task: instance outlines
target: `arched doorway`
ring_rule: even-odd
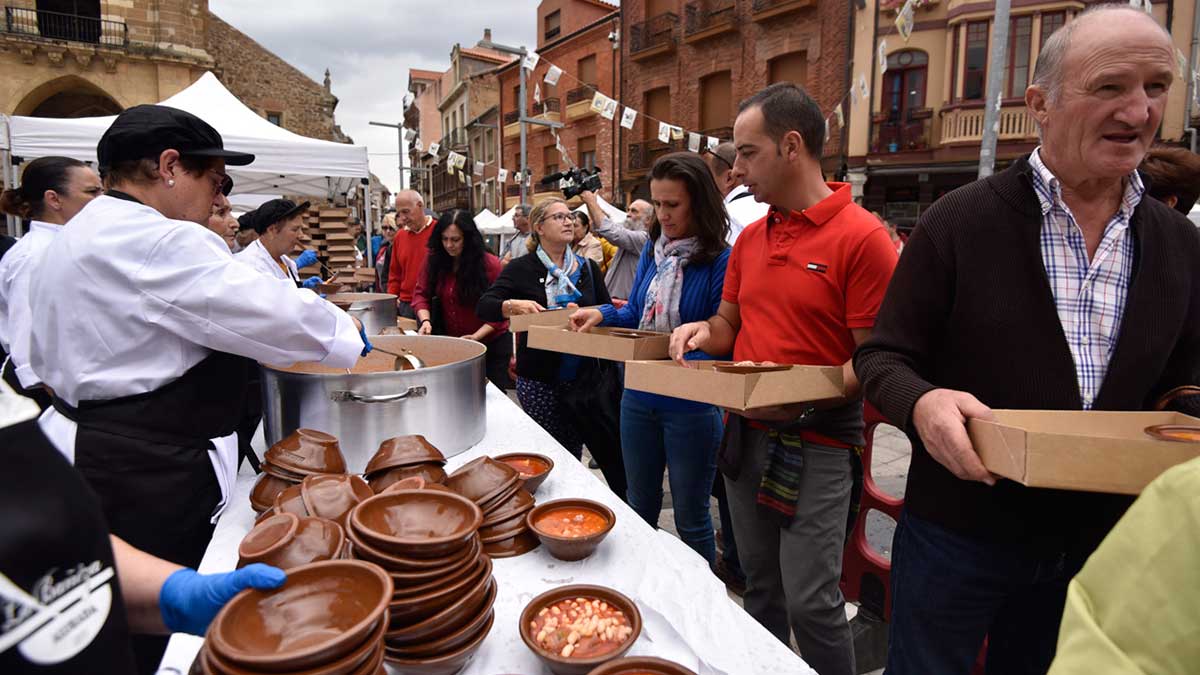
[[[123,108],[117,101],[97,86],[77,76],[71,75],[58,78],[37,87],[27,95],[15,109],[13,114],[39,117],[62,118],[73,118],[119,114]]]

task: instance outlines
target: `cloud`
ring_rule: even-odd
[[[290,0],[282,10],[278,0],[209,0],[210,10],[318,82],[322,81],[326,67],[331,71],[333,93],[340,99],[335,120],[356,143],[369,146],[371,170],[393,190],[399,186],[397,164],[397,133],[391,129],[369,126],[368,121],[399,123],[402,119],[402,100],[407,88],[410,67],[441,71],[449,67],[450,51],[455,43],[470,47],[482,38],[484,28],[491,28],[495,41],[515,45],[536,45],[536,0],[461,0],[450,2],[407,0],[336,0]]]

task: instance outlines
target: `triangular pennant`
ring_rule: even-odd
[[[556,86],[563,72],[562,69],[554,65],[551,65],[544,78],[544,82],[551,86]]]
[[[706,140],[706,146],[709,152],[715,152],[719,144],[720,144],[720,140],[716,137],[708,136]]]
[[[540,58],[538,53],[531,51],[524,57],[522,65],[527,70],[534,70],[539,62]]]
[[[633,127],[638,114],[636,110],[626,106],[623,111],[620,124],[623,128],[631,130]]]
[[[701,135],[696,133],[688,132],[688,147],[689,151],[698,153],[700,151],[701,143]]]
[[[659,122],[658,139],[665,144],[671,140],[671,126],[663,122]]]
[[[598,91],[596,91],[593,96],[590,107],[591,111],[599,114],[603,112],[607,103],[608,97]]]
[[[839,129],[843,128],[845,123],[843,110],[841,102],[833,109],[833,114],[836,120],[837,126]]]
[[[887,70],[887,47],[886,38],[879,43],[877,51],[877,57],[878,67],[881,74],[885,73]]]

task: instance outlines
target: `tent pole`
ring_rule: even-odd
[[[373,253],[371,244],[372,240],[372,222],[371,201],[370,180],[368,177],[362,187],[364,197],[363,201],[364,207],[364,229],[366,240],[366,250],[365,255],[367,259],[367,266],[373,269],[375,266],[375,257]]]

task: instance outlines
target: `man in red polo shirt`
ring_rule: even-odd
[[[748,226],[736,242],[729,260],[719,312],[706,322],[687,323],[675,330],[670,343],[673,359],[697,347],[713,355],[733,353],[735,359],[789,364],[842,366],[848,396],[843,399],[757,409],[729,416],[720,456],[741,563],[748,577],[744,608],[785,644],[793,632],[802,657],[821,675],[854,675],[853,643],[839,586],[855,448],[863,443],[862,405],[851,360],[855,347],[867,338],[898,258],[886,232],[871,214],[852,202],[849,184],[825,183],[819,163],[826,125],[818,105],[804,90],[787,82],[766,88],[741,104],[733,132],[738,155],[733,170],[759,201],[772,205],[766,217]]]
[[[412,307],[413,294],[418,281],[423,274],[428,254],[428,242],[436,220],[425,214],[423,198],[414,190],[401,190],[395,198],[397,231],[391,246],[391,258],[387,288],[387,292],[398,296],[398,316],[416,319],[416,314]]]

